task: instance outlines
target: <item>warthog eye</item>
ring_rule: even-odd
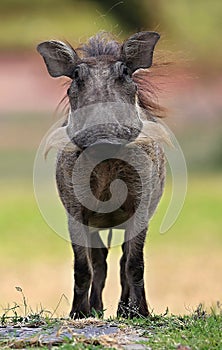
[[[75,71],[74,69],[74,78],[75,80],[79,80],[80,76],[79,71],[79,67],[76,67]]]
[[[83,81],[87,76],[89,72],[88,67],[85,63],[81,63],[80,65],[76,66],[76,67],[73,73],[73,79],[77,82]]]
[[[128,66],[127,68],[124,64],[122,67],[122,76],[128,76],[129,75],[129,71]]]
[[[114,71],[115,71],[118,78],[127,80],[130,79],[131,79],[131,73],[128,67],[122,62],[118,62],[115,64]]]
[[[80,69],[80,68],[81,67],[77,66],[74,71],[73,74],[73,78],[77,83],[81,80],[82,80],[80,76],[81,76]]]

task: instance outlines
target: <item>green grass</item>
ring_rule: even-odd
[[[213,308],[208,313],[201,303],[194,312],[189,315],[169,315],[167,312],[163,315],[157,315],[153,314],[147,318],[141,317],[130,319],[110,319],[106,321],[114,323],[123,333],[129,326],[140,333],[141,341],[138,336],[136,343],[145,344],[149,349],[156,350],[170,350],[179,349],[179,345],[185,349],[200,350],[218,350],[222,349],[222,314],[221,305],[218,303],[217,307]],[[54,328],[59,329],[68,325],[61,319],[54,319],[37,313],[28,314],[24,317],[18,316],[14,308],[14,315],[7,318],[6,313],[0,317],[0,326],[29,327],[33,328],[37,327],[42,329],[42,334],[46,334],[49,329]],[[104,350],[108,348],[102,345],[99,339],[93,338],[92,339],[80,338],[74,336],[73,339],[64,338],[64,343],[59,345],[52,343],[50,348],[55,349],[102,349]],[[28,349],[28,343],[32,341],[32,348],[39,348],[40,333],[37,337],[31,338],[25,342],[21,338],[19,342],[14,340],[0,339],[0,346],[4,346],[15,347],[22,346]],[[112,346],[111,340],[109,349],[117,349],[115,345]],[[42,345],[40,349],[49,349]],[[128,338],[130,341],[130,334],[128,331]],[[135,345],[135,340],[131,340]],[[111,334],[108,341],[112,338]],[[113,335],[113,340],[116,338]]]
[[[213,309],[211,313],[207,313],[201,304],[193,314],[184,316],[168,315],[162,316],[154,315],[146,319],[145,318],[130,320],[123,323],[144,329],[143,337],[147,337],[147,341],[143,339],[142,343],[148,346],[153,350],[163,349],[170,350],[176,349],[179,344],[190,347],[193,350],[222,349],[222,314],[221,309],[218,314]]]

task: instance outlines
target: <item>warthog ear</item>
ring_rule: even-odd
[[[51,40],[53,41],[48,41],[40,43],[37,47],[37,51],[40,53],[44,60],[49,73],[53,77],[67,76],[72,78],[72,74],[76,65],[80,60],[76,52],[68,45],[60,41]]]
[[[132,73],[136,70],[140,68],[148,68],[152,65],[152,61],[154,48],[156,44],[160,37],[159,33],[153,32],[143,31],[145,32],[139,32],[135,34],[130,37],[123,43],[122,48],[122,59],[130,69],[131,69]]]

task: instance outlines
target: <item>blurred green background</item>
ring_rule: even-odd
[[[49,128],[58,118],[54,112],[58,103],[65,93],[62,79],[55,80],[49,77],[41,59],[34,50],[38,42],[52,38],[70,41],[75,47],[100,30],[110,31],[121,40],[138,30],[157,30],[163,39],[157,44],[163,61],[173,61],[165,77],[156,75],[154,80],[158,86],[160,103],[169,108],[169,115],[165,120],[176,136],[184,152],[188,169],[188,190],[183,210],[173,227],[164,235],[159,234],[159,228],[171,196],[171,185],[170,174],[163,200],[151,224],[146,246],[146,280],[150,307],[156,312],[164,312],[167,306],[171,312],[185,313],[202,301],[207,307],[222,299],[222,282],[221,278],[222,264],[221,254],[222,242],[222,101],[222,77],[221,65],[222,57],[221,34],[222,1],[216,0],[212,2],[206,0],[170,0],[126,0],[122,1],[46,0],[1,0],[0,7],[0,175],[1,184],[0,205],[0,271],[1,275],[0,304],[4,308],[9,303],[20,302],[20,296],[14,286],[21,286],[32,308],[41,304],[52,311],[63,293],[71,300],[72,290],[72,253],[68,242],[62,239],[49,228],[42,217],[35,201],[32,181],[33,163],[39,143]],[[119,295],[118,259],[120,255],[120,247],[110,251],[108,278],[104,295],[107,314],[114,314]],[[69,306],[65,300],[58,309],[58,315],[67,314]]]

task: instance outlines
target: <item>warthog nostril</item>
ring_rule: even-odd
[[[96,159],[100,159],[103,160],[111,158],[115,156],[120,150],[124,145],[121,143],[116,143],[108,142],[101,141],[103,142],[97,142],[89,146],[84,148],[85,152],[88,157],[92,157]]]

